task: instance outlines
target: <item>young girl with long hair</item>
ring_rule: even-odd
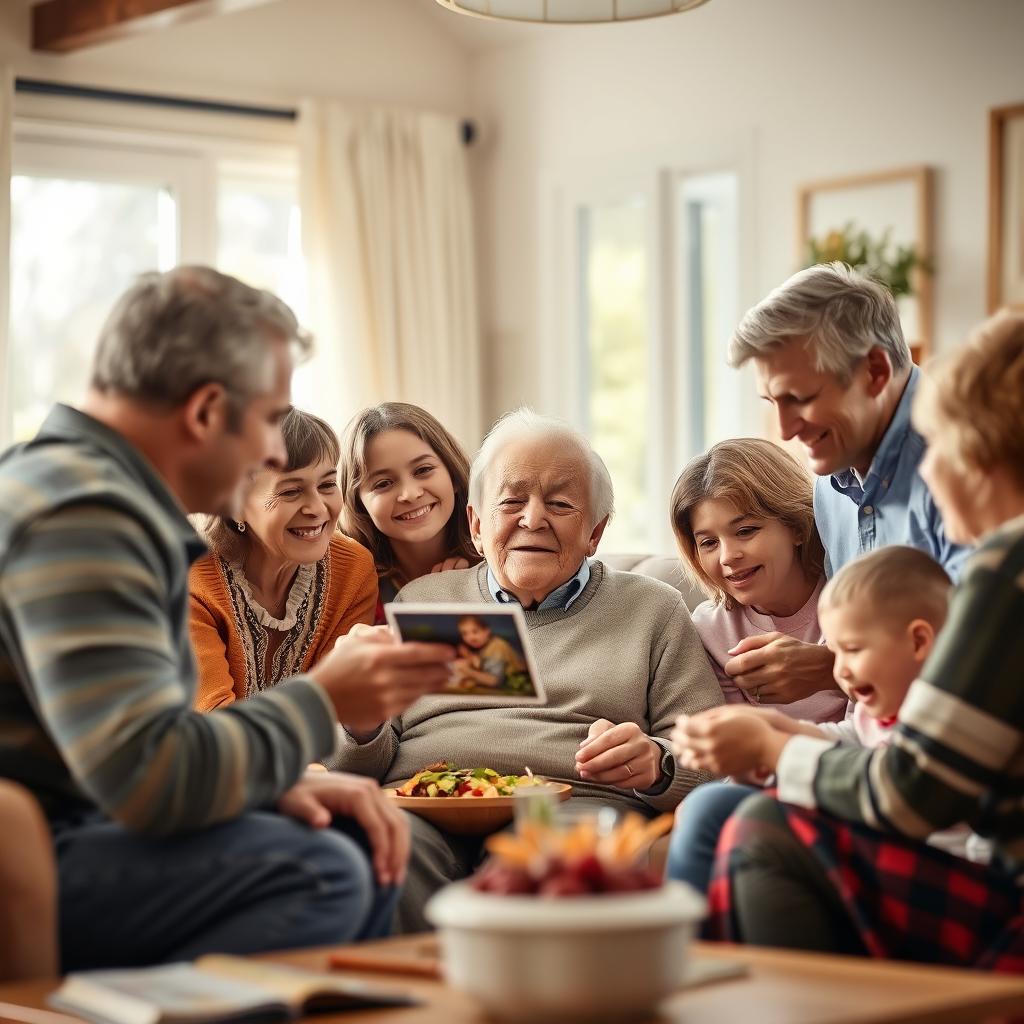
[[[793,699],[782,682],[751,686],[737,670],[739,656],[763,643],[778,642],[788,637],[807,643],[820,643],[822,634],[817,620],[817,597],[824,583],[824,551],[814,523],[811,476],[780,446],[762,439],[745,438],[722,441],[685,465],[670,498],[672,526],[685,568],[710,598],[695,609],[692,616],[728,702],[768,703],[789,715],[817,722],[837,720],[845,716],[847,700],[834,685]]]
[[[339,477],[343,500],[340,524],[342,531],[371,550],[377,570],[380,595],[376,621],[383,622],[383,604],[393,599],[403,585],[428,573],[474,565],[481,559],[472,542],[466,512],[468,492],[469,460],[460,445],[435,417],[418,406],[395,401],[364,409],[348,425],[344,433]]]

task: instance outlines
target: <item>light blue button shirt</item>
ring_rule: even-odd
[[[877,450],[863,483],[851,469],[815,479],[814,494],[815,521],[826,552],[826,574],[829,578],[844,565],[861,555],[890,544],[908,545],[926,551],[936,559],[956,582],[970,549],[953,544],[946,538],[935,502],[918,470],[926,448],[925,440],[913,429],[910,419],[912,399],[920,378],[920,371],[915,365],[889,426]]]
[[[591,571],[589,560],[584,559],[577,573],[566,582],[547,595],[539,604],[536,610],[540,611],[557,608],[567,611],[589,582]],[[488,566],[487,579],[489,592],[494,600],[499,603],[519,602],[515,596],[501,588],[491,570]]]

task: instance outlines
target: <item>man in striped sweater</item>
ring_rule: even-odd
[[[451,651],[396,643],[377,634],[347,637],[312,672],[209,716],[192,711],[196,672],[188,634],[188,567],[204,550],[185,513],[235,514],[243,485],[255,470],[284,462],[280,422],[288,408],[293,352],[309,347],[289,308],[274,297],[206,268],[186,268],[145,276],[120,300],[100,334],[88,395],[81,410],[57,405],[34,440],[0,457],[0,773],[32,791],[46,812],[56,845],[62,968],[145,964],[219,951],[240,953],[371,937],[385,933],[408,855],[408,827],[368,779],[305,771],[305,766],[333,753],[338,719],[354,727],[388,718],[445,681]]]

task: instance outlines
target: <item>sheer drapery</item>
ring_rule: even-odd
[[[474,264],[474,245],[468,163],[457,118],[404,111],[354,109],[336,101],[307,100],[300,107],[300,142],[302,233],[310,286],[310,324],[317,337],[316,355],[303,374],[302,390],[315,410],[339,428],[361,406],[387,400],[413,401],[435,414],[470,450],[479,442],[481,430],[480,359]]]
[[[10,69],[0,65],[0,182],[4,183],[0,191],[0,372],[0,449],[4,448],[11,442],[11,402],[9,362],[9,314],[11,211],[10,199],[12,164],[12,115],[14,78]]]

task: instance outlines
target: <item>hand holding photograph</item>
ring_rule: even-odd
[[[451,677],[443,692],[450,695],[487,698],[519,703],[542,704],[546,700],[533,657],[522,611],[518,606],[392,603],[385,606],[385,616],[394,633],[403,641],[449,644],[458,650]]]

